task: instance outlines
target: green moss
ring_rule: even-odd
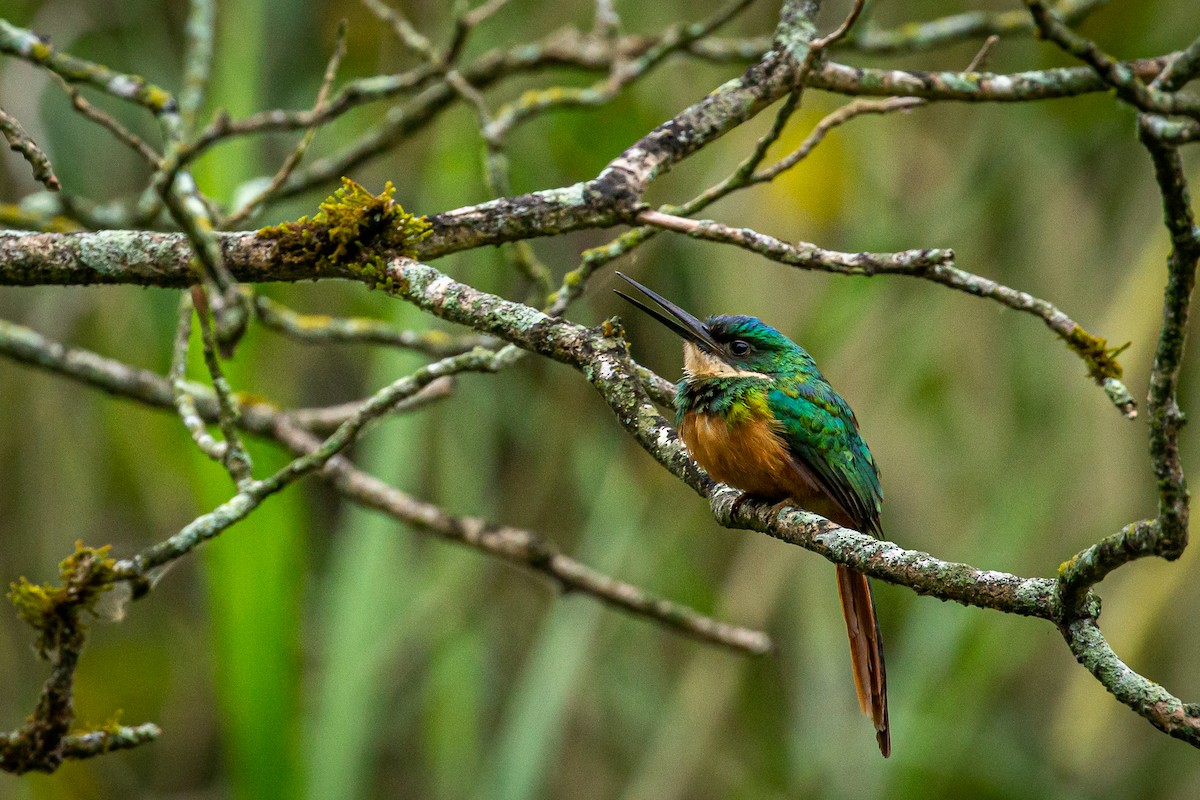
[[[1109,348],[1105,339],[1093,336],[1077,325],[1066,339],[1069,347],[1085,360],[1091,377],[1100,382],[1107,378],[1121,379],[1123,372],[1122,366],[1116,361],[1116,356],[1129,347],[1129,343],[1113,348]]]
[[[101,594],[112,587],[114,560],[108,556],[109,546],[98,548],[85,547],[81,542],[77,542],[75,552],[61,562],[59,567],[61,583],[57,585],[32,583],[23,577],[11,584],[7,597],[16,609],[19,617],[39,632],[36,646],[43,657],[66,637],[74,636],[79,628],[79,615],[81,611],[94,612],[96,602]]]
[[[360,277],[371,286],[381,285],[390,288],[386,270],[387,259],[399,256],[415,257],[417,244],[431,234],[427,219],[409,214],[393,199],[394,187],[389,181],[381,194],[375,195],[348,178],[342,178],[342,187],[322,202],[316,215],[258,230],[257,237],[276,241],[278,255],[284,262],[313,264],[317,271],[348,271]]]

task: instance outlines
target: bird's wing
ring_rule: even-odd
[[[768,393],[768,406],[778,422],[779,434],[789,449],[801,473],[815,481],[826,494],[841,507],[859,531],[876,535],[881,535],[880,522],[882,490],[875,461],[859,434],[855,417],[847,403],[824,381],[809,380],[771,389]]]
[[[811,485],[815,485],[839,506],[854,528],[861,532],[881,536],[880,515],[882,493],[876,463],[857,431],[857,422],[849,406],[827,383],[810,380],[771,390],[768,394],[768,406],[778,422],[777,430],[789,449],[797,472]],[[886,758],[891,750],[883,643],[879,630],[869,581],[865,575],[839,563],[837,571],[839,593],[850,645],[856,690],[861,708],[873,719],[879,749]]]

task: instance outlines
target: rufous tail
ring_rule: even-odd
[[[860,706],[863,712],[871,718],[875,726],[877,742],[883,757],[889,756],[891,749],[883,645],[877,624],[873,598],[868,578],[863,574],[844,566],[837,565],[838,587],[850,645],[855,685]]]

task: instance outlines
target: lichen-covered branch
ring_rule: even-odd
[[[1196,117],[1200,116],[1200,103],[1193,98],[1170,92],[1161,91],[1153,83],[1147,84],[1131,65],[1117,61],[1102,50],[1092,41],[1072,30],[1039,0],[1024,0],[1043,36],[1059,45],[1063,50],[1090,65],[1100,79],[1112,87],[1120,98],[1142,111],[1163,114],[1181,114]],[[1167,68],[1179,58],[1175,57],[1166,64]]]
[[[0,108],[0,131],[11,150],[20,154],[28,163],[32,169],[34,179],[53,191],[59,190],[61,186],[48,157],[29,136],[16,118]]]
[[[1154,115],[1140,116],[1140,137],[1151,157],[1163,202],[1165,223],[1173,247],[1168,258],[1162,322],[1151,373],[1148,408],[1150,458],[1158,489],[1158,516],[1133,523],[1082,551],[1060,566],[1057,589],[1062,612],[1059,627],[1076,658],[1117,698],[1166,733],[1200,747],[1200,707],[1183,703],[1158,684],[1130,669],[1111,649],[1096,623],[1099,609],[1085,608],[1082,597],[1114,570],[1134,560],[1154,555],[1173,561],[1181,555],[1188,542],[1189,497],[1179,452],[1179,436],[1184,420],[1177,398],[1180,370],[1200,252],[1200,242],[1183,167],[1177,148],[1158,139]]]
[[[50,675],[44,684],[35,710],[20,728],[0,735],[0,770],[20,774],[31,771],[54,772],[66,757],[98,754],[100,747],[132,747],[157,737],[158,729],[153,725],[130,729],[111,723],[96,731],[70,734],[75,717],[73,688],[76,669],[86,638],[86,617],[93,613],[97,599],[112,585],[113,561],[108,555],[108,548],[90,548],[77,543],[75,552],[59,565],[60,584],[39,585],[22,578],[11,585],[7,596],[16,608],[19,617],[37,631],[36,647],[38,654],[50,663]]]
[[[808,82],[811,87],[841,94],[860,96],[894,96],[917,97],[938,101],[1009,103],[1066,98],[1110,90],[1111,86],[1090,67],[1059,68],[1003,74],[983,72],[933,72],[860,68],[829,61],[813,73]],[[1118,67],[1141,80],[1150,80],[1157,76],[1177,54],[1173,53],[1157,57],[1118,63]]]
[[[399,260],[390,266],[392,292],[437,316],[482,330],[526,349],[569,364],[580,370],[610,405],[621,425],[661,464],[703,496],[711,499],[718,521],[728,526],[750,528],[821,553],[825,557],[888,581],[913,588],[920,593],[1002,611],[1057,620],[1060,614],[1054,579],[1028,578],[941,561],[923,552],[907,550],[837,526],[817,516],[793,509],[783,511],[760,503],[744,503],[735,514],[730,511],[739,493],[713,482],[686,454],[674,428],[662,417],[640,387],[619,328],[608,322],[599,328],[586,328],[483,292],[456,281],[424,264]]]
[[[953,254],[949,249],[923,249],[893,253],[840,253],[809,244],[791,245],[749,229],[734,229],[711,221],[699,221],[644,209],[636,221],[746,248],[777,261],[799,267],[854,275],[899,274],[921,277],[1038,316],[1087,363],[1091,376],[1107,390],[1110,398],[1127,417],[1136,414],[1136,406],[1121,382],[1121,368],[1104,339],[1091,335],[1053,304],[951,265]],[[184,288],[195,279],[189,265],[190,252],[180,237],[164,234],[111,231],[62,235],[0,231],[0,285],[126,283]],[[280,258],[274,241],[245,234],[221,234],[223,262],[235,280],[246,283],[303,280],[317,276],[375,281],[355,265],[322,261],[320,267],[305,259]],[[278,307],[264,304],[268,324],[304,338],[400,342],[406,337],[393,338],[372,325],[368,335],[362,324],[271,314]],[[641,226],[613,244],[585,255],[583,272],[575,272],[550,308],[558,315],[595,268],[643,241],[651,231]],[[435,224],[429,237],[408,245],[414,254],[444,250]]]
[[[1186,546],[1188,534],[1188,493],[1179,452],[1179,436],[1185,420],[1177,399],[1183,353],[1200,251],[1200,233],[1197,229],[1181,159],[1177,148],[1158,143],[1144,126],[1142,139],[1151,157],[1163,200],[1164,220],[1172,246],[1167,265],[1167,275],[1161,328],[1150,377],[1148,412],[1151,424],[1150,441],[1151,464],[1158,483],[1160,533],[1158,553],[1169,559],[1177,558]]]
[[[69,82],[88,84],[110,95],[146,108],[154,114],[175,113],[178,107],[174,98],[169,92],[137,76],[120,73],[104,66],[57,51],[46,41],[32,32],[13,25],[0,17],[0,52],[17,57],[50,70]]]
[[[1151,722],[1155,727],[1171,736],[1182,740],[1196,747],[1200,747],[1200,706],[1183,702],[1157,683],[1148,679],[1134,671],[1119,658],[1105,639],[1093,618],[1087,616],[1072,621],[1062,629],[1064,637],[1077,660],[1120,701]]]
[[[1122,369],[1114,357],[1120,348],[1108,348],[1106,341],[1089,334],[1053,304],[986,278],[961,270],[953,265],[953,252],[947,249],[926,249],[887,253],[840,253],[826,250],[810,243],[790,244],[750,229],[734,228],[708,220],[696,220],[646,209],[637,217],[640,222],[686,234],[694,238],[734,245],[759,254],[771,260],[804,269],[865,276],[892,274],[920,277],[977,296],[995,300],[1010,308],[1039,317],[1088,364],[1089,373],[1106,391],[1117,407],[1128,418],[1136,417],[1136,404],[1121,381]]]
[[[982,570],[967,564],[944,561],[924,552],[905,549],[894,543],[841,527],[817,515],[798,509],[763,503],[741,502],[742,492],[718,484],[709,497],[715,518],[726,526],[755,530],[819,554],[827,559],[892,583],[909,587],[917,593],[976,607],[993,609],[1006,613],[1056,620],[1060,612],[1053,579],[1022,577],[994,570]]]

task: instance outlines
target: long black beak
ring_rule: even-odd
[[[613,290],[617,294],[657,320],[685,339],[698,345],[708,352],[714,352],[719,346],[713,338],[707,325],[691,314],[621,272],[615,274],[626,281],[646,295],[665,310],[666,314],[619,290]]]

